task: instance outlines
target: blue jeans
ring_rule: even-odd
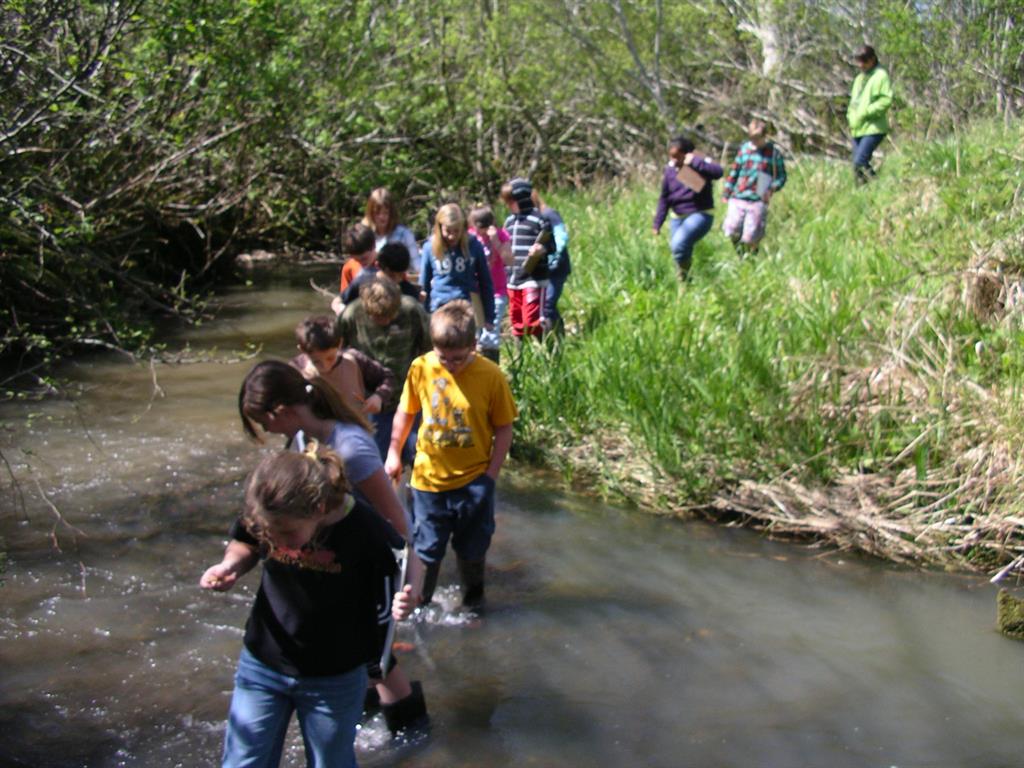
[[[557,308],[557,304],[563,291],[564,285],[568,278],[568,274],[549,274],[548,284],[545,290],[544,303],[544,317],[550,321],[552,330],[559,328],[562,322],[562,318]]]
[[[503,323],[507,315],[509,302],[507,293],[500,295],[496,294],[494,297],[495,315],[495,329],[500,332]]]
[[[711,228],[713,223],[713,215],[705,211],[701,211],[690,214],[684,218],[670,218],[670,248],[673,257],[682,270],[688,270],[691,264],[693,250],[697,242],[705,236]]]
[[[852,139],[853,154],[852,159],[855,172],[858,176],[867,175],[873,176],[874,172],[870,164],[873,153],[883,140],[886,134],[870,134],[864,136],[856,137]]]
[[[484,329],[478,329],[478,347],[481,349],[499,349],[500,345],[502,324],[508,309],[508,299],[507,295],[499,295],[495,294],[494,298],[495,316],[494,331],[487,331]]]
[[[495,529],[495,482],[485,473],[462,487],[447,491],[429,492],[412,488],[414,512],[413,541],[416,552],[425,563],[438,563],[443,559],[449,538],[458,557],[464,560],[477,562],[484,559]]]
[[[223,768],[277,768],[280,762],[287,729],[292,713],[296,711],[303,737],[308,765],[315,768],[356,768],[354,741],[367,685],[367,672],[364,664],[345,674],[329,676],[290,677],[268,667],[243,648],[235,678],[222,764]]]

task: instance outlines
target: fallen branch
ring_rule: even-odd
[[[155,364],[155,358],[151,357],[149,362],[152,382],[152,390],[150,398],[143,413],[136,417],[136,421],[151,410],[154,402],[157,397],[166,397],[165,391],[161,387],[158,382]]]
[[[330,290],[319,285],[310,277],[309,283],[311,287],[315,292],[324,297],[332,300],[337,298],[337,292]]]
[[[55,548],[58,552],[62,552],[57,535],[57,530],[60,525],[63,525],[72,531],[85,537],[88,537],[82,530],[69,523],[60,511],[47,495],[43,489],[37,478],[32,478],[41,497],[50,508],[54,514],[56,520],[50,534],[50,538]]]
[[[5,455],[0,450],[0,457],[11,479],[13,492],[16,500],[20,505],[24,520],[28,520],[27,509],[23,492],[10,464]]]
[[[1016,558],[1002,569],[990,579],[990,583],[995,584],[999,583],[1006,575],[1015,570],[1021,569],[1024,564],[1024,554]]]

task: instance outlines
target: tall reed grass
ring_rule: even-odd
[[[817,158],[790,162],[788,184],[772,203],[768,234],[759,254],[741,259],[720,230],[725,205],[717,202],[715,229],[697,246],[690,284],[679,290],[665,238],[650,234],[658,178],[551,196],[571,230],[574,271],[562,302],[569,330],[559,345],[527,346],[509,368],[522,413],[517,430],[518,449],[542,456],[569,474],[583,472],[612,492],[660,510],[744,508],[743,489],[779,490],[783,481],[806,489],[837,487],[853,476],[887,480],[869,501],[890,517],[910,514],[946,497],[921,525],[994,513],[1013,516],[1023,507],[1013,481],[1019,480],[1024,356],[1021,292],[1024,276],[1024,132],[983,125],[956,139],[888,148],[877,182],[858,189],[847,165]],[[985,450],[1008,471],[989,489],[963,489],[964,454]],[[989,547],[973,553],[949,536],[924,547],[958,549],[967,558],[1000,560]]]

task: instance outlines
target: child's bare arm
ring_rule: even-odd
[[[200,588],[218,591],[226,591],[232,588],[236,581],[255,566],[259,558],[258,550],[246,543],[233,539],[228,544],[221,562],[207,569],[200,579]]]
[[[504,267],[511,267],[514,263],[514,257],[511,246],[511,241],[507,232],[503,229],[500,230],[496,227],[492,227],[488,234],[493,230],[494,234],[492,240],[493,244],[492,248],[492,252],[498,254]],[[503,241],[501,233],[505,233]]]
[[[493,446],[490,461],[487,469],[485,473],[496,481],[511,446],[513,435],[513,425],[509,424],[495,428]]]
[[[403,539],[409,540],[409,530],[404,511],[394,489],[392,484],[384,470],[379,469],[361,482],[356,484],[357,489],[362,493],[376,511],[391,524]]]
[[[385,463],[385,471],[389,477],[396,479],[400,478],[402,469],[401,449],[408,437],[414,420],[414,415],[399,409],[395,413],[392,428],[391,439],[388,453]]]

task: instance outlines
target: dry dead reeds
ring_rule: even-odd
[[[871,445],[875,459],[859,468],[840,469],[827,485],[802,480],[798,467],[766,482],[747,480],[721,489],[709,503],[696,506],[679,497],[674,481],[643,461],[644,452],[624,436],[591,436],[588,447],[571,458],[571,464],[607,478],[615,475],[626,494],[643,506],[675,514],[693,513],[750,527],[776,537],[809,540],[902,563],[956,569],[995,571],[1010,564],[1010,573],[1024,571],[1024,517],[1012,510],[1024,472],[1024,461],[1007,426],[1006,393],[982,386],[966,375],[956,356],[964,344],[941,318],[963,311],[986,323],[1014,322],[1019,313],[1024,259],[1024,236],[1003,241],[974,259],[963,272],[949,275],[946,286],[926,300],[913,290],[893,303],[884,343],[860,350],[845,349],[845,358],[869,361],[856,366],[818,358],[791,387],[791,410],[828,422],[849,425],[868,435],[874,421],[884,417],[908,427],[909,437],[896,447]]]
[[[960,302],[960,310],[987,324],[1020,322],[1024,281],[1024,234],[1001,241],[984,253],[978,253],[964,272],[952,276],[948,288],[926,302],[911,293],[895,304],[884,348],[875,349],[872,364],[845,367],[820,361],[792,387],[793,409],[804,409],[814,400],[821,419],[850,422],[865,430],[883,412],[901,423],[919,424],[918,435],[866,472],[845,471],[826,486],[808,486],[788,477],[769,482],[746,482],[720,492],[706,510],[712,516],[728,515],[772,535],[820,540],[844,550],[855,550],[895,561],[958,569],[991,570],[1008,564],[1019,575],[1024,567],[1024,518],[1011,508],[1024,474],[1021,452],[1007,435],[1006,393],[986,389],[965,375],[956,360],[956,349],[963,344],[937,323],[933,308],[955,296]],[[940,430],[942,459],[935,465],[905,467],[923,445],[935,441]]]
[[[997,242],[993,247],[986,250],[976,249],[970,265],[963,273],[962,290],[962,302],[964,307],[982,323],[1005,322],[1019,323],[1024,304],[1024,233]]]
[[[696,505],[679,494],[678,483],[643,460],[644,451],[623,435],[593,435],[563,456],[585,484],[612,487],[648,511],[678,516],[699,516],[759,530],[773,537],[815,542],[844,551],[856,551],[894,562],[958,570],[991,571],[1017,558],[1017,572],[1024,566],[1024,516],[1007,514],[1003,502],[1024,478],[1024,465],[1006,444],[983,443],[959,455],[949,466],[936,467],[920,480],[913,468],[894,473],[845,473],[826,486],[811,486],[787,477],[770,482],[743,481],[718,493],[710,503]]]
[[[769,483],[745,482],[718,495],[706,511],[710,516],[737,516],[746,525],[779,537],[819,540],[843,550],[854,550],[896,562],[972,570],[989,570],[1024,554],[1024,517],[1007,514],[1001,503],[1004,492],[1015,488],[1022,475],[1019,461],[1009,461],[1006,452],[989,446],[979,446],[952,466],[934,469],[920,480],[912,468],[896,474],[845,474],[825,487],[809,487],[789,478]]]

